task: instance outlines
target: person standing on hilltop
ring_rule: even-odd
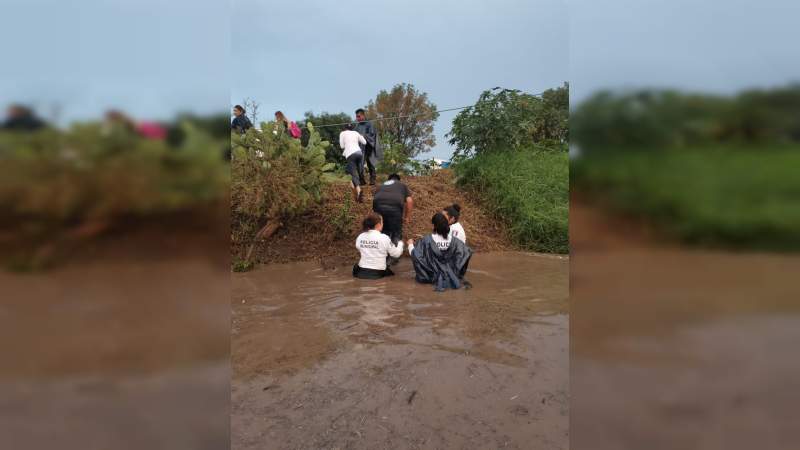
[[[413,200],[411,192],[406,185],[400,182],[400,176],[394,172],[376,191],[373,198],[373,211],[381,215],[383,219],[383,228],[382,232],[388,236],[393,244],[402,241],[403,227],[403,223],[409,223],[413,207]],[[390,261],[394,263],[398,260],[394,259]]]
[[[356,116],[357,124],[355,130],[361,134],[366,139],[366,144],[362,145],[362,152],[364,156],[364,162],[369,172],[369,184],[373,186],[376,184],[376,174],[375,165],[382,157],[377,132],[372,122],[367,120],[364,108],[360,108],[356,110]],[[361,186],[365,184],[362,174],[361,181]],[[363,174],[363,164],[360,172]]]
[[[238,133],[243,134],[249,129],[253,127],[253,125],[249,118],[247,118],[245,109],[240,105],[236,105],[233,109],[234,118],[231,124],[231,129]]]
[[[347,162],[346,171],[351,177],[351,183],[354,197],[356,202],[363,202],[363,194],[360,181],[361,177],[360,172],[361,166],[363,162],[363,154],[360,145],[366,142],[364,137],[353,129],[353,125],[349,123],[344,125],[344,130],[340,133],[339,140],[340,148],[343,149],[343,155]]]
[[[276,111],[274,115],[276,122],[282,124],[286,133],[291,137],[295,139],[299,139],[302,133],[296,122],[290,120],[286,117],[282,111]]]

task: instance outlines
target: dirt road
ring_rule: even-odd
[[[468,276],[475,288],[436,294],[429,286],[416,284],[407,257],[395,268],[396,277],[377,281],[353,280],[348,267],[325,271],[315,262],[265,266],[233,277],[233,326],[232,349],[234,371],[231,428],[233,449],[397,449],[568,448],[568,259],[564,257],[507,252],[475,254]]]

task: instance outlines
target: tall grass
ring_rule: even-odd
[[[800,148],[783,147],[750,149],[718,147],[659,151],[604,152],[600,155],[580,158],[573,165],[573,186],[605,200],[610,208],[648,218],[659,228],[688,243],[746,249],[800,250],[800,178],[797,173],[800,162]]]
[[[485,153],[458,163],[455,167],[459,185],[475,193],[498,219],[507,224],[512,239],[519,245],[529,250],[552,253],[568,253],[569,163],[567,152],[551,152],[531,149]]]

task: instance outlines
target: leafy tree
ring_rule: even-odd
[[[579,105],[572,115],[573,128],[572,132],[573,140],[585,151],[600,151],[625,147],[647,149],[691,147],[716,143],[745,144],[756,144],[800,142],[800,83],[770,90],[747,90],[735,96],[723,96],[680,92],[675,90],[641,90],[620,92],[600,91]]]
[[[565,149],[569,136],[569,114],[568,83],[561,87],[547,90],[540,97],[517,90],[496,88],[482,92],[476,104],[460,112],[454,119],[451,132],[447,135],[451,144],[456,146],[454,158],[468,157],[485,152],[514,150],[531,146]]]
[[[375,99],[370,101],[366,109],[368,119],[378,119],[389,117],[404,116],[397,119],[376,121],[379,134],[389,136],[392,141],[402,146],[404,152],[408,157],[412,158],[422,153],[430,151],[436,142],[433,132],[433,125],[438,118],[439,114],[436,110],[436,105],[429,101],[427,94],[416,89],[412,84],[402,83],[394,86],[391,91],[381,90]]]
[[[297,125],[303,127],[301,141],[303,146],[307,146],[311,133],[305,126],[309,123],[313,124],[321,139],[330,143],[325,152],[325,158],[327,162],[336,164],[337,166],[342,167],[346,164],[346,160],[342,155],[342,150],[339,145],[339,135],[342,130],[342,126],[329,126],[327,125],[339,124],[354,121],[347,113],[331,113],[325,112],[318,114],[309,111],[304,114],[304,120]]]

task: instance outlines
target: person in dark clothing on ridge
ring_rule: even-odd
[[[2,126],[2,130],[13,131],[36,131],[46,126],[45,122],[35,116],[35,115],[31,109],[22,105],[15,104],[8,107],[7,113],[7,117]]]
[[[361,146],[364,161],[369,173],[369,185],[375,185],[376,175],[375,164],[382,158],[376,129],[371,121],[367,121],[364,109],[360,108],[356,110],[356,116],[357,124],[355,130],[364,137],[367,143]],[[363,170],[363,164],[360,173],[360,179],[361,185],[365,185]]]
[[[393,244],[402,239],[403,224],[409,222],[413,207],[413,199],[410,191],[406,185],[400,182],[400,176],[393,172],[386,181],[378,188],[373,197],[373,211],[381,215],[383,219],[383,228],[382,233],[388,235]]]
[[[243,134],[249,129],[253,127],[252,123],[245,114],[245,109],[240,105],[236,105],[233,109],[234,118],[231,124],[231,129],[241,134]]]

